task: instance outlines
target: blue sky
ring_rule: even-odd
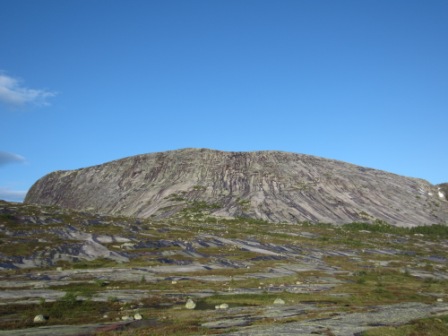
[[[444,0],[270,0],[64,0],[0,0],[0,199],[19,200],[36,180],[51,171],[81,168],[132,155],[189,147],[199,147],[236,151],[263,150],[271,149],[321,156],[428,180],[434,184],[448,181],[447,129],[448,119],[448,1]]]

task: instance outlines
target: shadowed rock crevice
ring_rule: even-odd
[[[25,203],[60,206],[80,210],[88,210],[106,214],[162,218],[176,215],[187,216],[209,215],[227,217],[247,217],[276,222],[288,222],[293,223],[301,221],[343,223],[358,221],[370,222],[376,220],[383,220],[395,225],[410,226],[448,222],[448,203],[444,196],[446,185],[434,186],[424,180],[406,177],[343,162],[306,155],[272,151],[244,152],[226,152],[204,149],[183,149],[179,150],[130,157],[91,167],[70,171],[57,171],[45,176],[34,184],[25,199]]]

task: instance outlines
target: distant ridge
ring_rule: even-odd
[[[435,186],[424,180],[411,178],[347,163],[313,156],[276,151],[228,152],[206,149],[193,149],[189,148],[164,152],[133,156],[86,168],[68,171],[56,171],[41,178],[32,186],[25,199],[25,203],[60,206],[80,210],[86,210],[109,214],[142,217],[164,218],[174,216],[189,216],[195,219],[205,215],[228,217],[247,217],[269,221],[294,223],[302,221],[336,223],[382,220],[394,225],[413,226],[448,222],[448,203],[445,198],[446,186]]]

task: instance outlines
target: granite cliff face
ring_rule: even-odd
[[[294,223],[300,221],[343,223],[358,221],[372,221],[379,219],[395,225],[410,226],[448,222],[448,206],[443,189],[420,179],[410,178],[338,161],[306,155],[274,151],[242,152],[226,152],[204,149],[183,149],[172,151],[134,156],[96,166],[70,171],[57,171],[44,176],[33,185],[25,199],[25,203],[58,206],[107,214],[158,218],[176,215],[190,215],[200,213],[226,217],[249,217],[271,221]]]

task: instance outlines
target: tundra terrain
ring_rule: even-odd
[[[397,227],[380,220],[339,224],[271,222],[250,218],[214,216],[215,208],[208,203],[197,202],[168,218],[100,215],[92,211],[78,211],[52,206],[0,202],[0,335],[337,335],[448,335],[448,251],[448,228],[444,225]]]

